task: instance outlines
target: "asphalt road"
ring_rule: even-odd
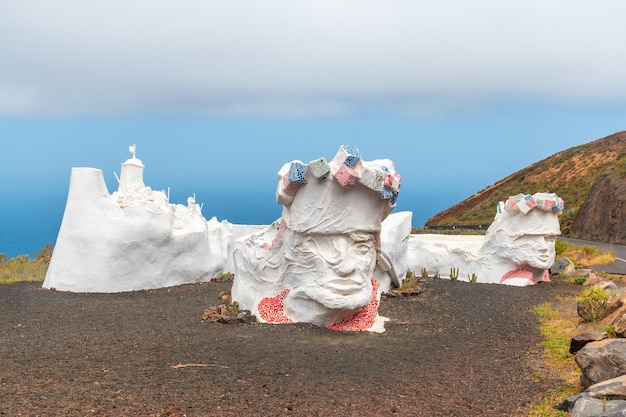
[[[588,245],[596,247],[601,250],[608,251],[615,251],[616,255],[616,262],[608,265],[599,265],[591,267],[592,270],[608,273],[626,275],[626,246],[594,242],[560,237],[557,239],[579,245]]]

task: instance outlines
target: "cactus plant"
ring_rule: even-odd
[[[459,268],[457,267],[454,267],[450,268],[450,279],[454,281],[458,279],[459,272]]]

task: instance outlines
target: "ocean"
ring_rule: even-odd
[[[0,253],[11,257],[27,254],[33,259],[43,247],[49,244],[55,244],[63,216],[69,185],[69,177],[66,184],[48,183],[47,188],[34,191],[15,185],[8,189],[2,189],[2,204],[0,204]],[[268,224],[280,217],[282,209],[275,201],[275,183],[251,184],[229,188],[183,182],[170,185],[170,203],[186,204],[187,198],[195,193],[198,204],[202,204],[202,213],[207,220],[214,216],[220,221],[225,220],[235,224]],[[451,201],[450,193],[429,193],[418,195],[400,192],[397,206],[394,211],[413,211],[413,227],[421,227],[429,218],[459,201]],[[117,185],[107,182],[110,192],[115,191]]]

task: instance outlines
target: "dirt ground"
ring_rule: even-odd
[[[575,285],[556,282],[522,288],[441,280],[425,280],[427,290],[419,296],[382,299],[379,313],[390,318],[384,334],[337,332],[304,324],[284,325],[250,324],[228,325],[201,321],[204,309],[219,304],[218,293],[230,290],[230,283],[203,283],[164,289],[112,294],[79,294],[42,290],[39,283],[0,284],[0,416],[265,416],[527,416],[529,403],[560,382],[549,378],[535,378],[542,349],[538,318],[531,308],[547,301],[555,302],[558,295],[573,295],[581,289]]]

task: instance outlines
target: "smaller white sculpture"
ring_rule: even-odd
[[[508,198],[507,202],[499,202],[497,209],[497,213],[485,236],[412,235],[409,239],[408,260],[409,268],[419,274],[423,267],[431,274],[439,273],[443,277],[457,274],[459,280],[470,280],[473,275],[477,278],[476,282],[491,283],[499,283],[518,286],[532,285],[542,281],[549,281],[549,269],[555,261],[555,241],[560,232],[558,216],[563,210],[563,200],[553,193],[537,193],[533,195],[520,194]]]
[[[381,247],[381,224],[395,205],[401,180],[390,160],[363,161],[357,148],[343,145],[329,164],[324,157],[306,164],[298,160],[285,164],[278,173],[277,202],[284,206],[281,218],[261,232],[240,240],[234,249],[235,276],[231,295],[241,308],[249,310],[262,322],[275,323],[305,322],[340,330],[356,331],[361,330],[384,331],[384,320],[377,313],[382,287],[374,274]],[[401,246],[387,255],[385,269],[378,274],[387,286],[393,281],[403,280],[406,269],[399,271],[388,264],[396,258],[406,257],[406,243],[403,252]],[[389,228],[396,230],[406,229],[406,215]]]
[[[144,164],[136,156],[136,146],[129,147],[132,157],[122,164],[118,190],[109,195],[101,170],[92,168],[72,168],[67,202],[56,244],[43,287],[76,292],[117,292],[165,287],[188,283],[206,281],[222,273],[227,262],[232,225],[226,222],[218,222],[214,216],[209,222],[203,217],[200,206],[196,204],[195,197],[190,197],[185,205],[169,203],[168,196],[162,191],[155,191],[145,185],[143,179]]]

